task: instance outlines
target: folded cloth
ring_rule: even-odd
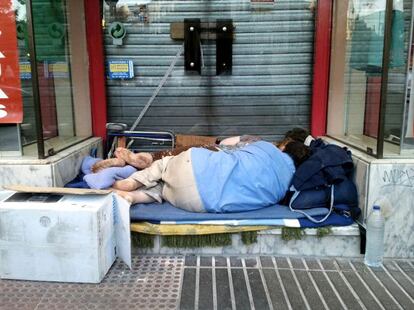
[[[350,215],[349,217],[332,212],[326,220],[320,223],[317,223],[313,222],[306,218],[302,218],[298,219],[300,227],[307,228],[313,228],[327,226],[348,226],[353,224],[354,222],[353,218]],[[323,216],[315,216],[314,219],[319,220],[323,218]]]
[[[81,172],[86,175],[86,174],[90,174],[92,173],[91,169],[93,165],[97,162],[102,160],[101,158],[97,158],[90,156],[86,156],[83,160],[81,166]]]
[[[77,177],[65,185],[64,187],[71,188],[90,188],[87,183],[83,180],[84,174],[82,173],[80,173]]]
[[[114,167],[106,168],[96,173],[86,174],[82,179],[87,183],[90,188],[95,189],[105,189],[111,187],[115,181],[125,179],[129,177],[132,174],[137,171],[137,169],[128,165],[123,167]]]

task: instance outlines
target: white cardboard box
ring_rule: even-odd
[[[118,230],[115,226],[120,217],[116,201],[120,199],[113,194],[101,195],[61,195],[57,197],[49,194],[35,194],[25,201],[11,202],[7,200],[17,192],[3,190],[0,194],[0,278],[11,279],[69,282],[99,283],[103,278],[115,260],[117,255],[116,250],[117,240],[120,236],[115,235]],[[129,222],[128,227],[120,230],[129,235]],[[128,253],[129,244],[122,251]],[[58,201],[49,202],[53,198]]]

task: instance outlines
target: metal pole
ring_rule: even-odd
[[[32,10],[32,0],[27,0],[26,5],[26,10],[29,48],[31,68],[33,97],[36,127],[36,135],[38,151],[38,155],[39,159],[45,159],[44,144],[43,131],[41,109],[41,105],[39,89],[39,82],[38,77],[36,49],[34,33],[34,28]]]
[[[382,61],[381,91],[380,96],[379,118],[378,125],[377,152],[377,158],[383,158],[384,152],[384,133],[385,117],[388,88],[388,75],[389,69],[390,51],[392,35],[392,26],[393,4],[393,0],[387,0],[386,3],[385,19],[384,36],[383,56]]]

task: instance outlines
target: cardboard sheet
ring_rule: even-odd
[[[132,270],[131,244],[130,221],[130,203],[123,198],[115,194],[113,195],[114,203],[114,223],[116,239],[117,251],[117,256]]]
[[[48,193],[61,194],[84,195],[103,195],[108,194],[112,192],[111,190],[99,190],[91,189],[75,188],[53,187],[37,187],[33,186],[15,185],[8,185],[3,187],[4,189],[11,190],[19,192],[34,193]]]

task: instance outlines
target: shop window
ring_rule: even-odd
[[[16,125],[10,124],[0,126],[0,133],[11,132],[19,137],[14,150],[25,156],[33,156],[46,157],[54,154],[91,136],[91,117],[89,97],[85,27],[83,8],[83,1],[71,0],[36,1],[22,0],[7,0],[3,7],[9,11],[16,28],[17,46],[7,46],[10,50],[17,49],[19,66],[14,74],[20,76],[20,82],[23,111],[23,120]],[[5,143],[3,149],[0,143],[0,151],[3,155],[7,155],[6,147],[10,143]],[[31,70],[34,63],[37,73]],[[30,14],[32,19],[30,24]]]
[[[413,126],[412,107],[410,91],[407,87],[410,74],[406,75],[408,59],[413,59],[410,55],[412,38],[412,1],[400,0],[391,1],[383,0],[352,0],[340,1],[334,1],[331,62],[327,134],[377,157],[390,157],[412,155],[413,137]],[[387,33],[386,24],[390,27]]]

